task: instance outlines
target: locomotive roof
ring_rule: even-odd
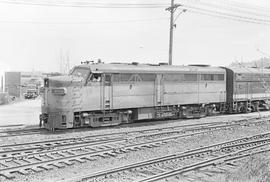
[[[258,68],[242,67],[227,67],[230,69],[235,73],[244,74],[270,74],[270,69],[262,68]]]
[[[217,73],[224,73],[225,71],[223,68],[206,66],[208,67],[200,66],[187,66],[157,65],[137,64],[138,65],[130,64],[106,64],[101,63],[97,64],[91,64],[81,65],[77,67],[85,67],[90,68],[91,71],[95,71],[111,73],[162,73],[169,73],[190,72],[195,72],[193,73],[199,72],[203,72],[208,73],[212,72]]]

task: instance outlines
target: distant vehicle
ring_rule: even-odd
[[[8,100],[9,96],[7,92],[0,92],[0,105],[2,104],[6,104],[9,102],[9,98]]]
[[[24,94],[24,98],[27,99],[35,99],[38,95],[37,94],[37,90],[35,89],[28,89],[26,93]]]
[[[221,67],[216,67],[200,65],[181,66],[163,65],[150,65],[133,63],[131,64],[105,64],[101,63],[93,64],[90,63],[77,66],[73,68],[68,76],[49,77],[44,79],[44,85],[42,97],[42,113],[40,116],[40,120],[44,127],[51,130],[58,129],[85,127],[96,127],[114,125],[148,119],[183,118],[197,118],[218,113],[242,113],[256,111],[270,108],[270,69]]]

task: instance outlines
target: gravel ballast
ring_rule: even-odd
[[[140,150],[117,155],[118,156],[105,158],[99,157],[96,160],[83,163],[74,162],[74,165],[69,166],[65,166],[65,168],[55,169],[38,173],[33,173],[25,176],[23,175],[17,174],[15,180],[7,180],[0,176],[0,181],[37,181],[55,181],[72,178],[77,175],[83,175],[124,165],[152,158],[159,157],[177,152],[182,152],[191,149],[235,139],[238,138],[254,135],[261,133],[270,132],[270,124],[263,124],[265,125],[249,126],[243,126],[227,130],[215,131],[212,133],[196,136],[174,140],[158,147]],[[90,131],[57,134],[53,135],[48,134],[46,135],[36,135],[34,140],[40,140],[70,137],[79,137],[86,136],[90,134],[98,134],[124,131],[128,132],[134,130],[167,127],[172,126],[177,126],[183,124],[193,124],[201,122],[208,122],[227,121],[248,118],[258,116],[258,113],[250,113],[252,114],[240,115],[234,115],[218,116],[192,120],[170,121],[163,122],[159,121],[153,125],[142,126],[144,123],[138,123],[130,127],[126,126],[118,128],[107,128],[103,130],[101,129]],[[33,138],[32,134],[31,136],[17,137],[12,137],[5,141],[1,141],[1,144],[26,142]],[[265,112],[260,115],[269,115],[269,112]],[[225,178],[225,176],[219,178]]]

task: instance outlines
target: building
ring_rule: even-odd
[[[21,97],[21,72],[5,72],[5,92],[6,92],[10,95],[8,96]]]
[[[1,80],[0,93],[4,92],[4,82],[2,74],[1,76]]]
[[[21,89],[22,95],[26,94],[27,92],[31,90],[31,92],[35,92],[35,94],[39,95],[39,90],[41,86],[43,78],[43,76],[41,72],[21,72]]]
[[[0,90],[0,92],[4,92],[8,93],[9,96],[16,97],[23,97],[28,91],[35,92],[38,96],[39,94],[39,90],[43,83],[43,78],[45,77],[58,76],[62,75],[59,73],[51,73],[33,72],[5,72],[4,77],[4,78],[1,83],[0,87],[4,88],[4,90]]]

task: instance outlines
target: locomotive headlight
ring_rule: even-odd
[[[45,92],[45,88],[43,87],[42,86],[39,90],[40,94],[46,93]]]
[[[55,95],[65,95],[67,93],[67,89],[65,88],[52,88],[51,93]]]

